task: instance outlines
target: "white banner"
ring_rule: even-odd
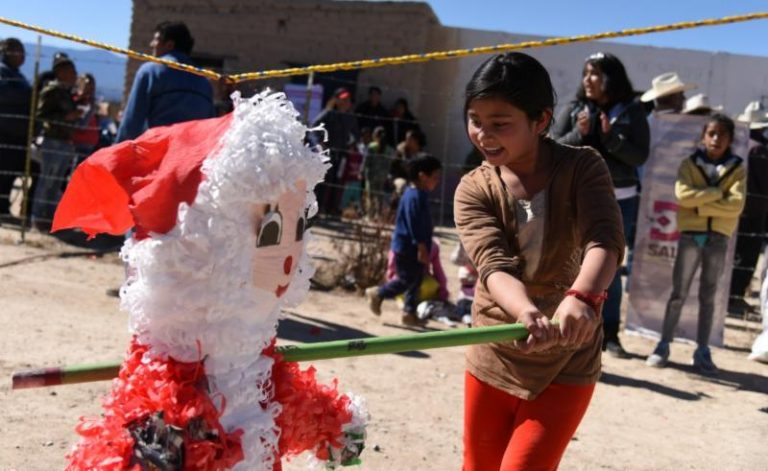
[[[642,189],[636,233],[632,271],[630,278],[626,326],[628,330],[659,336],[662,326],[667,302],[672,290],[672,274],[679,236],[677,225],[677,201],[674,195],[674,185],[680,163],[691,155],[701,140],[702,129],[708,117],[673,114],[653,115],[650,121],[652,141],[649,158],[644,168],[642,179]],[[730,285],[735,237],[731,237],[724,270],[717,287],[711,345],[722,346],[724,326]],[[697,272],[684,306],[675,334],[676,338],[695,340],[698,320],[698,299],[699,273]],[[744,125],[737,124],[732,151],[746,161],[749,129]]]

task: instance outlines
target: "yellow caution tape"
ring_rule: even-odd
[[[162,59],[151,55],[112,46],[107,44],[1,17],[0,22],[43,34],[73,41],[127,56],[138,60],[154,62],[215,80],[224,79],[235,83],[315,73],[326,73],[341,70],[363,69],[440,60],[445,60],[475,55],[498,53],[516,50],[546,47],[605,39],[633,36],[662,32],[750,21],[768,18],[768,12],[758,12],[748,14],[646,27],[584,35],[551,38],[544,40],[486,46],[462,49],[361,60],[255,72],[229,75],[220,74],[211,70]]]
[[[79,37],[75,35],[64,33],[49,29],[1,17],[0,22],[9,25],[51,36],[60,38],[87,45],[119,54],[138,60],[158,63],[163,64],[175,69],[181,70],[212,79],[218,80],[225,76],[214,71],[160,58],[128,49],[116,47],[108,44]]]
[[[322,73],[340,70],[361,69],[439,60],[445,60],[475,55],[506,52],[516,50],[545,47],[605,39],[640,35],[661,32],[749,21],[768,18],[768,12],[758,12],[749,14],[712,19],[682,22],[672,24],[599,33],[595,34],[552,38],[544,40],[476,47],[465,49],[398,56],[310,66],[275,70],[269,70],[233,75],[229,77],[233,82],[237,82],[308,74],[314,72]]]

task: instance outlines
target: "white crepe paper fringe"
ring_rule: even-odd
[[[121,308],[130,314],[129,330],[149,349],[148,355],[188,362],[204,359],[213,398],[221,394],[224,400],[215,403],[225,405],[220,421],[228,433],[241,428],[244,459],[234,468],[238,470],[271,470],[275,462],[279,432],[274,423],[281,406],[270,401],[269,390],[273,360],[260,354],[274,340],[281,306],[301,302],[306,296],[313,271],[304,247],[296,274],[286,294],[280,300],[273,293],[255,288],[251,282],[256,236],[250,215],[255,204],[273,204],[279,195],[290,189],[301,179],[307,182],[306,206],[310,214],[317,212],[313,188],[323,177],[328,166],[327,157],[303,144],[307,129],[298,119],[298,113],[283,94],[266,91],[246,100],[234,93],[234,119],[219,146],[202,164],[203,180],[192,205],[180,204],[176,226],[166,234],[154,234],[141,241],[129,240],[121,252],[131,274],[122,289]]]

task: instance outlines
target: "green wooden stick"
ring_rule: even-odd
[[[394,353],[493,342],[505,342],[527,338],[528,331],[521,323],[503,325],[385,337],[376,337],[282,346],[276,348],[277,352],[283,355],[285,361],[295,362]],[[12,390],[107,380],[114,378],[118,375],[120,363],[103,363],[47,368],[14,372],[12,378]]]
[[[306,361],[394,353],[473,344],[517,340],[528,337],[528,331],[521,323],[495,326],[466,329],[439,331],[397,336],[364,338],[351,340],[342,340],[307,344],[287,345],[278,347],[277,351],[283,355],[286,361]]]

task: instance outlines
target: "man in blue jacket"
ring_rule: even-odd
[[[149,128],[197,119],[211,118],[215,116],[212,86],[206,78],[171,68],[166,65],[148,62],[142,65],[137,71],[116,138],[117,142],[136,138]],[[189,64],[194,41],[187,26],[181,22],[161,22],[156,28],[150,46],[154,56],[169,60]]]
[[[213,89],[208,79],[186,72],[174,69],[162,64],[146,62],[137,70],[132,87],[115,140],[116,143],[137,138],[147,129],[191,120],[211,118],[216,116],[213,98]],[[191,62],[190,55],[194,45],[194,39],[184,22],[166,22],[157,25],[150,45],[153,55],[161,58],[187,64]],[[107,289],[107,296],[119,297],[119,289]]]

